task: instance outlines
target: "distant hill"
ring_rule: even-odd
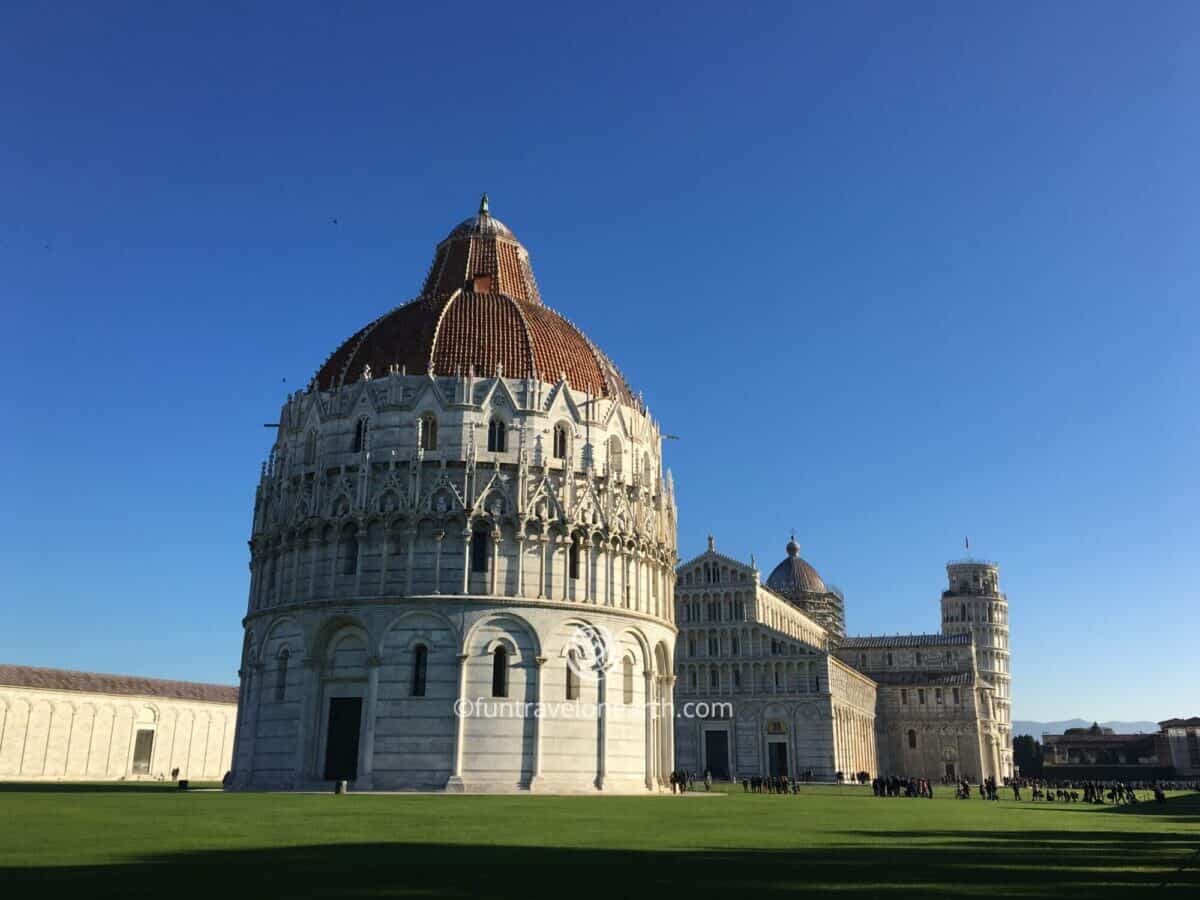
[[[1044,722],[1014,720],[1012,735],[1031,735],[1038,738],[1044,733],[1060,734],[1071,728],[1086,728],[1091,726],[1094,720],[1072,719],[1071,720]],[[1142,721],[1123,722],[1117,721],[1099,722],[1100,727],[1111,728],[1117,733],[1157,732],[1159,728],[1156,722]]]

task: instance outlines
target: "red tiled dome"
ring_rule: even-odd
[[[386,375],[392,366],[404,366],[409,374],[428,372],[440,375],[464,374],[472,367],[481,376],[493,376],[501,365],[504,376],[555,382],[563,375],[574,390],[629,402],[633,396],[619,371],[580,330],[542,303],[528,254],[510,229],[490,215],[485,194],[478,214],[457,226],[436,248],[434,259],[420,296],[367,325],[338,348],[317,373],[313,382],[320,390],[359,379],[368,365],[373,376]]]

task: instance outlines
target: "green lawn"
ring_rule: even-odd
[[[810,892],[844,898],[901,897],[1200,897],[1200,795],[1173,796],[1167,804],[1122,808],[949,799],[875,799],[865,788],[804,787],[799,797],[744,795],[739,787],[727,795],[669,797],[407,796],[181,793],[161,786],[0,787],[0,889],[5,897],[203,897],[216,898],[374,897],[603,896],[721,896],[735,900]]]

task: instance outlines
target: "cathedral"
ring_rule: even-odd
[[[416,298],[383,314],[340,343],[304,388],[285,399],[257,488],[249,543],[250,569],[230,788],[319,790],[344,780],[355,790],[634,792],[662,790],[674,768],[711,769],[715,775],[873,773],[1002,775],[1010,772],[1006,605],[993,564],[952,564],[939,635],[846,638],[844,603],[789,542],[785,560],[762,585],[756,568],[709,551],[678,568],[675,490],[662,458],[663,433],[641,396],[586,334],[543,302],[526,247],[490,211],[486,195],[477,212],[442,238]],[[719,700],[728,704],[691,716],[692,702]]]
[[[676,719],[676,756],[680,769],[712,772],[715,778],[773,775],[850,780],[862,773],[926,778],[933,781],[1012,776],[1012,759],[1007,599],[999,589],[997,564],[969,559],[947,564],[948,584],[940,599],[941,631],[927,634],[846,636],[844,598],[805,561],[794,538],[786,544],[786,556],[762,583],[753,559],[747,564],[718,553],[710,536],[706,552],[679,567],[675,598],[678,623],[676,705],[701,714]]]

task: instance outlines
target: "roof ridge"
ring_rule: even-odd
[[[132,696],[164,697],[201,702],[236,703],[239,687],[232,685],[164,679],[148,676],[90,672],[48,667],[27,666],[0,663],[0,686],[21,687],[39,690],[52,690]]]
[[[754,568],[751,564],[726,555],[718,551],[712,550],[713,551],[706,550],[701,553],[688,560],[678,563],[676,569],[682,568],[698,561],[705,556],[714,556],[725,561],[741,567],[749,569]]]
[[[426,366],[427,370],[432,367],[433,361],[436,357],[438,341],[440,337],[441,328],[447,313],[450,307],[463,293],[462,289],[460,288],[452,292],[447,298],[439,312],[437,321],[435,325],[430,343],[429,358],[426,362]]]
[[[533,338],[527,318],[519,300],[506,294],[500,294],[513,304],[521,323],[522,331],[525,337],[527,355],[529,362],[529,368],[534,379],[540,380],[540,375],[533,349]]]

